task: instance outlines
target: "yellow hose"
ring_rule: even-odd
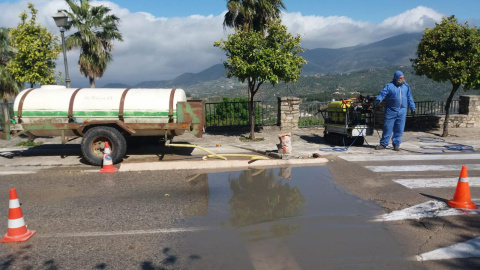
[[[169,146],[176,147],[177,147],[197,148],[206,152],[210,154],[210,155],[205,156],[201,159],[206,160],[209,158],[217,158],[225,160],[227,160],[226,156],[227,157],[250,157],[251,160],[268,160],[269,158],[261,156],[256,155],[240,154],[227,154],[219,155],[212,152],[202,147],[196,145],[184,144],[172,144],[167,141],[164,146],[171,147]]]
[[[227,160],[227,158],[223,157],[212,152],[202,147],[194,145],[184,144],[172,144],[166,141],[165,146],[170,147],[170,146],[177,147],[197,148],[206,152],[220,159]]]
[[[223,154],[222,157],[251,157],[251,160],[268,160],[269,158],[261,156],[256,155],[240,154]],[[205,156],[201,159],[205,160],[209,158],[212,158],[217,156],[211,155],[207,155],[209,156]]]

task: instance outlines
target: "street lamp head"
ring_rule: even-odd
[[[63,12],[59,10],[53,17],[57,26],[60,27],[66,27],[68,20],[68,16]]]
[[[58,10],[58,11],[53,17],[57,26],[61,28],[60,29],[62,40],[62,45],[64,58],[65,74],[65,80],[67,88],[71,87],[69,75],[68,71],[67,54],[66,56],[65,36],[64,38],[65,26],[66,28],[68,22],[68,18],[67,14],[60,10]]]

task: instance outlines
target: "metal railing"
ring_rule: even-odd
[[[221,126],[246,126],[250,125],[248,110],[248,102],[223,102],[219,103],[205,103],[206,119],[206,127]],[[325,101],[307,101],[300,103],[298,127],[308,127],[321,126],[325,123],[321,113],[318,113],[319,108],[326,108],[329,102]],[[276,125],[278,122],[278,101],[255,101],[256,125]],[[445,115],[445,105],[446,101],[419,101],[414,103],[416,104],[416,113],[418,116],[437,115]],[[457,114],[459,111],[459,100],[453,100],[450,109],[450,114]],[[407,114],[410,115],[410,109]]]
[[[324,120],[322,115],[323,114],[319,113],[319,109],[323,108],[327,108],[326,107],[329,102],[309,101],[305,102],[301,102],[300,104],[299,113],[299,120],[298,125],[299,127],[316,126],[320,126],[324,124]]]
[[[261,109],[261,121],[262,125],[277,125],[278,121],[278,101],[276,100],[271,100],[267,101],[263,101],[260,103]]]
[[[416,108],[416,115],[424,116],[431,115],[442,115],[446,114],[445,107],[446,101],[418,101],[420,102],[415,102]],[[452,100],[451,104],[450,105],[450,114],[458,114],[459,112],[459,100]],[[410,114],[410,111],[407,113]]]
[[[206,127],[232,126],[249,126],[250,124],[249,117],[248,102],[223,102],[219,103],[205,103],[206,121]],[[255,101],[254,106],[256,115],[255,120],[256,125],[277,125],[278,102],[269,102]]]

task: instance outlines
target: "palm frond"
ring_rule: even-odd
[[[228,11],[225,15],[223,25],[224,28],[229,27],[239,30],[260,32],[264,34],[266,27],[272,22],[280,17],[282,9],[286,9],[285,5],[282,0],[227,0],[227,7]]]
[[[110,52],[114,49],[114,40],[123,41],[123,37],[118,28],[120,20],[117,16],[110,14],[111,9],[104,6],[91,6],[87,0],[74,1],[75,0],[66,0],[70,10],[65,11],[70,18],[69,22],[66,29],[76,28],[77,32],[69,36],[66,41],[66,47],[68,50],[75,49],[80,49],[80,56],[78,61],[80,73],[85,77],[94,78],[98,78],[102,77],[108,65],[113,59]]]

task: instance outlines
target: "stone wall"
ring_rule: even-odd
[[[299,108],[301,99],[296,97],[278,97],[278,125],[280,128],[280,130],[285,130],[289,131],[293,130],[298,129],[299,113]]]
[[[459,108],[459,114],[463,114],[475,116],[480,116],[480,96],[478,95],[462,95],[461,97],[460,95]]]
[[[467,128],[480,127],[480,95],[461,95],[459,102],[459,114],[450,114],[448,123],[450,128]],[[413,127],[418,126],[432,128],[443,128],[445,116],[420,116],[413,118],[407,118],[406,127]]]
[[[459,102],[459,114],[451,114],[449,118],[448,125],[449,123],[449,128],[467,128],[480,127],[480,95],[461,95]],[[439,127],[443,128],[444,122],[444,117],[441,117],[439,123]]]

